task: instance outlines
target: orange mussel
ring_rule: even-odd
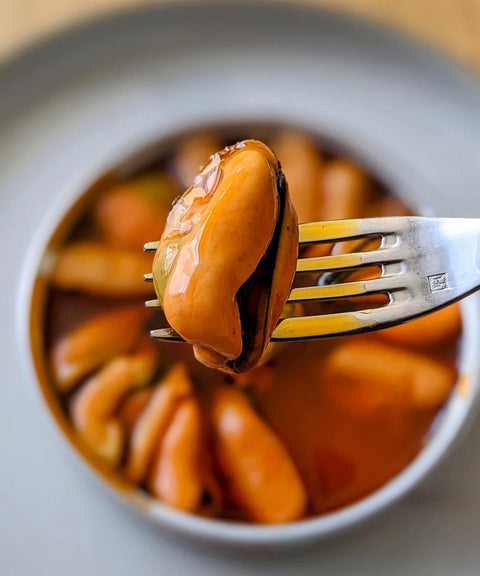
[[[295,272],[298,247],[297,217],[289,198],[287,184],[275,155],[264,143],[248,140],[227,148],[211,157],[192,185],[172,208],[153,263],[153,277],[156,291],[170,325],[187,341],[193,344],[196,358],[208,366],[235,373],[247,372],[256,365],[268,343],[288,296]]]

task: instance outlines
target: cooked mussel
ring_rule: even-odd
[[[155,256],[153,267],[154,286],[168,322],[186,341],[193,344],[196,358],[208,366],[235,373],[245,372],[255,367],[268,343],[288,296],[295,272],[298,247],[297,217],[289,198],[287,184],[276,157],[268,147],[259,141],[247,140],[226,148],[212,156],[190,187],[173,206]]]

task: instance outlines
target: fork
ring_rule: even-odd
[[[357,334],[393,326],[432,312],[470,294],[480,287],[480,219],[469,218],[385,217],[305,223],[299,225],[299,246],[347,241],[379,239],[379,245],[373,249],[333,255],[299,258],[297,262],[296,274],[313,273],[322,275],[329,274],[329,283],[318,281],[312,286],[292,288],[287,303],[314,301],[318,302],[383,294],[388,296],[388,301],[382,307],[309,316],[281,317],[271,337],[272,342],[293,341]],[[338,272],[352,272],[367,267],[380,267],[380,276],[371,279],[352,281],[336,282]],[[151,336],[164,341],[183,341],[180,335],[169,327],[150,331]],[[144,246],[145,251],[156,251],[159,242],[149,242]],[[160,307],[158,299],[145,302],[148,307]],[[153,281],[152,274],[145,274],[145,281]]]

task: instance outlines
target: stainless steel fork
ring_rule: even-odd
[[[271,341],[292,341],[353,334],[381,329],[422,316],[468,295],[480,287],[480,219],[456,218],[398,217],[383,217],[379,218],[330,221],[299,224],[299,246],[378,238],[377,248],[369,250],[316,257],[298,258],[297,274],[311,273],[316,285],[292,289],[288,302],[327,301],[383,294],[388,296],[385,305],[377,308],[294,317],[282,317],[273,333]],[[368,267],[379,267],[379,277],[364,280],[335,282],[341,272],[351,272]],[[161,340],[182,341],[181,337],[170,327],[150,331],[152,336]],[[145,251],[156,251],[158,241],[145,244]],[[325,274],[329,274],[331,284],[318,281]],[[147,306],[159,306],[158,300],[146,302]],[[153,276],[147,273],[144,280],[151,281]]]

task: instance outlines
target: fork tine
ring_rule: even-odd
[[[362,235],[360,228],[360,220],[340,220],[338,221],[329,221],[313,223],[307,223],[299,224],[299,244],[319,242],[330,242],[342,239],[346,239],[358,237]]]
[[[157,250],[159,243],[159,241],[151,241],[153,242],[148,242],[144,244],[143,250],[146,252],[152,252]]]
[[[320,299],[327,300],[369,295],[379,293],[388,293],[400,290],[405,288],[406,279],[405,274],[401,275],[387,276],[359,281],[346,282],[334,284],[295,288],[293,288],[287,301],[288,303]]]
[[[143,275],[143,277],[144,281],[149,282],[153,282],[153,274],[151,273],[147,273]]]
[[[171,328],[164,328],[160,329],[150,330],[150,336],[163,341],[178,342],[184,342],[183,338],[174,330]]]
[[[271,341],[275,342],[314,339],[332,336],[338,336],[350,334],[355,334],[387,327],[395,322],[401,314],[400,307],[405,306],[403,301],[392,303],[381,308],[350,312],[346,312],[299,317],[292,317],[281,320],[273,332]]]
[[[152,308],[158,307],[162,307],[160,300],[156,299],[151,300],[145,301],[145,307]]]
[[[305,317],[291,317],[281,320],[272,334],[271,342],[296,341],[351,334],[356,334],[371,330],[384,328],[395,322],[399,314],[399,307],[405,305],[401,302],[397,302],[378,309],[368,309],[356,312],[344,312]],[[171,328],[163,328],[150,331],[150,336],[162,341],[179,343],[184,342],[183,338]]]
[[[337,270],[349,268],[378,265],[386,263],[398,262],[402,260],[406,257],[406,252],[403,246],[394,246],[396,247],[380,248],[369,251],[352,253],[348,253],[337,255],[329,255],[312,258],[305,258],[297,260],[297,272],[311,272]]]
[[[366,236],[383,236],[396,233],[405,227],[405,223],[409,219],[404,217],[381,217],[377,218],[344,220],[337,220],[309,223],[304,223],[299,225],[299,243],[302,244],[314,243],[335,242],[359,238]]]
[[[299,244],[318,242],[331,242],[352,239],[367,235],[393,233],[397,231],[399,227],[400,219],[405,220],[405,218],[388,217],[379,217],[381,218],[359,219],[326,221],[315,223],[304,223],[299,225]],[[156,251],[160,241],[152,241],[144,244],[144,252]]]

